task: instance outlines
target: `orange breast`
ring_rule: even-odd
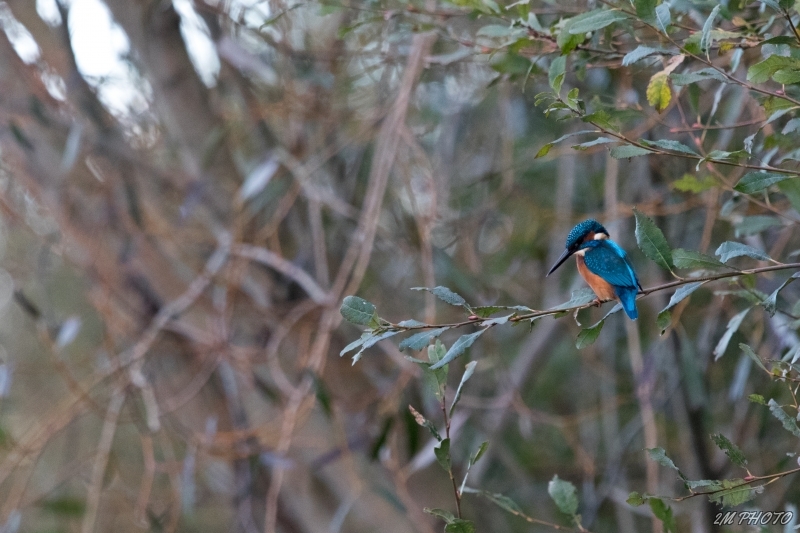
[[[590,287],[601,300],[610,300],[616,297],[612,286],[606,281],[599,276],[593,273],[586,267],[583,256],[577,255],[576,256],[578,270],[580,274]]]

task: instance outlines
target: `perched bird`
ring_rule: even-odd
[[[566,242],[566,248],[553,267],[548,271],[548,276],[560,266],[571,254],[576,256],[578,271],[600,300],[619,299],[623,308],[630,319],[635,320],[638,316],[635,300],[637,294],[641,287],[627,254],[619,245],[609,238],[608,231],[593,218],[579,223],[569,233]]]

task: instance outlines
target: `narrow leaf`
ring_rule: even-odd
[[[713,9],[703,25],[700,42],[700,48],[702,52],[707,52],[712,43],[711,32],[715,18],[716,18],[720,10],[721,6],[718,4]]]
[[[732,463],[740,467],[745,468],[747,464],[747,460],[741,450],[726,437],[721,434],[712,434],[711,438],[716,445],[728,456]]]
[[[678,288],[672,296],[668,304],[661,312],[667,311],[679,303],[693,293],[697,289],[706,282],[693,282],[682,286]]]
[[[633,145],[624,145],[611,148],[610,153],[611,157],[618,159],[622,159],[629,158],[651,154],[653,151]]]
[[[743,176],[735,186],[734,189],[745,194],[752,194],[763,190],[776,183],[792,178],[792,175],[766,172],[749,172]]]
[[[671,22],[671,16],[668,3],[664,2],[657,6],[655,10],[656,20],[656,24],[662,32],[667,33],[667,28]]]
[[[474,455],[470,458],[469,463],[470,466],[476,464],[484,454],[488,448],[489,442],[485,440],[479,447],[476,451]]]
[[[571,19],[568,30],[570,34],[582,34],[598,30],[606,27],[611,24],[629,18],[626,14],[617,10],[611,10],[597,9],[592,11],[579,15]]]
[[[689,147],[679,142],[674,140],[663,139],[661,140],[651,141],[643,140],[642,143],[648,146],[652,146],[667,150],[678,152],[700,157],[700,155]]]
[[[578,289],[572,292],[570,300],[562,304],[549,310],[554,310],[569,309],[582,306],[589,303],[594,300],[596,296],[592,289],[584,287],[585,288]]]
[[[466,365],[464,373],[458,386],[449,411],[449,416],[452,417],[453,413],[458,402],[459,402],[464,384],[468,381],[474,372],[475,368],[477,364],[477,361],[472,361]]]
[[[622,66],[629,66],[645,58],[655,55],[674,55],[675,52],[662,48],[655,48],[643,45],[638,47],[624,56],[622,62]]]
[[[400,342],[399,347],[400,350],[410,349],[416,351],[424,349],[428,345],[430,341],[438,337],[450,327],[443,327],[416,333]]]
[[[749,307],[732,317],[729,322],[723,335],[720,339],[713,352],[715,356],[715,360],[718,360],[725,352],[733,334],[738,330],[743,320],[752,307]]]
[[[453,306],[465,306],[466,302],[463,297],[452,291],[448,287],[438,286],[433,288],[419,287],[412,288],[411,290],[424,290],[432,293],[439,299]]]
[[[774,399],[770,399],[767,405],[769,406],[771,412],[782,424],[785,429],[800,438],[800,430],[794,418],[789,416]]]
[[[674,268],[671,251],[666,239],[661,231],[649,217],[634,209],[636,224],[635,234],[638,246],[647,257],[655,262],[663,268],[670,271]]]
[[[463,491],[465,493],[476,494],[484,497],[491,501],[501,508],[515,515],[520,515],[522,512],[520,507],[510,498],[502,494],[497,493],[493,493],[483,490],[474,489],[466,486]]]
[[[548,493],[562,513],[573,516],[577,513],[578,504],[578,500],[576,488],[571,482],[559,479],[556,474],[548,484]]]
[[[678,268],[694,268],[713,269],[726,266],[715,258],[700,252],[678,248],[671,251],[674,265]]]
[[[719,246],[715,252],[715,255],[719,256],[721,262],[726,263],[731,259],[736,257],[745,256],[764,261],[771,261],[771,258],[763,252],[748,245],[732,241],[726,241]]]
[[[647,453],[650,458],[663,466],[668,467],[677,471],[679,470],[672,460],[666,456],[666,451],[662,448],[659,447],[657,448],[646,449]]]
[[[431,433],[438,441],[442,440],[435,426],[427,419],[420,413],[409,404],[409,410],[415,420],[417,424],[428,429]]]
[[[713,80],[725,83],[730,83],[730,80],[722,73],[716,69],[712,68],[706,68],[691,72],[674,73],[669,76],[674,85],[679,86],[685,86],[709,80]]]
[[[625,502],[634,507],[643,505],[649,499],[646,495],[642,495],[635,491],[631,492]]]
[[[462,354],[467,348],[473,344],[476,339],[486,331],[486,329],[482,329],[474,333],[463,335],[454,343],[443,358],[435,364],[431,366],[432,371],[440,368]]]

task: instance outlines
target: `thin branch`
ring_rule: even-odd
[[[789,263],[751,269],[741,270],[691,278],[685,278],[644,289],[638,292],[639,297],[644,297],[656,292],[696,282],[706,282],[752,274],[794,269],[800,270],[800,263]],[[457,328],[469,325],[482,325],[489,321],[488,328],[498,324],[490,317],[480,317],[472,315],[470,319],[464,321],[441,324],[426,324],[410,326],[402,326],[392,323],[385,327],[381,328],[381,331],[393,330],[402,331],[412,331],[446,327],[451,328]],[[522,314],[515,314],[508,318],[508,322],[518,322],[535,319],[545,316],[569,313],[596,306],[612,300],[596,300],[590,303],[569,307],[558,307],[546,310],[535,310]],[[507,306],[498,306],[502,309],[511,310],[515,308]]]

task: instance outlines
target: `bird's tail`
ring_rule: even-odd
[[[636,296],[638,292],[636,288],[630,287],[622,287],[616,286],[614,289],[616,294],[620,300],[622,306],[628,317],[632,320],[636,320],[638,317],[638,313],[636,305]]]

